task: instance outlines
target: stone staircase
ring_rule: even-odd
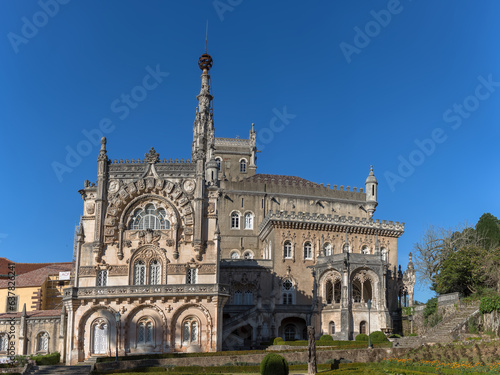
[[[469,318],[479,313],[479,305],[477,304],[462,307],[454,314],[450,316],[422,335],[418,337],[417,336],[413,337],[411,336],[403,337],[395,341],[394,346],[403,348],[406,347],[417,347],[426,344],[445,344],[450,343],[458,337],[461,329],[467,322]]]
[[[49,365],[45,366],[33,366],[31,370],[27,373],[30,375],[44,375],[48,374],[67,375],[89,375],[91,370],[91,365],[77,365],[73,366],[55,365]]]

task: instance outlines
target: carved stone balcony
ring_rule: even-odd
[[[149,297],[176,297],[180,298],[186,296],[219,296],[217,295],[229,296],[229,286],[221,284],[178,284],[176,285],[150,285],[116,286],[68,288],[64,290],[64,300],[73,299],[117,298],[140,297],[148,298]]]

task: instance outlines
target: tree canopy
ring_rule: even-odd
[[[440,294],[458,292],[466,296],[480,291],[486,288],[493,288],[500,293],[500,220],[490,213],[484,213],[474,227],[464,226],[453,229],[440,228],[431,226],[426,229],[420,242],[414,245],[415,267],[420,282],[430,285],[431,289]]]

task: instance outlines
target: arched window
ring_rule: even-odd
[[[6,334],[1,334],[0,337],[0,352],[7,352],[8,348],[8,335]]]
[[[252,305],[253,303],[253,295],[252,291],[247,290],[244,294],[244,299],[243,304],[246,305]]]
[[[372,299],[372,286],[370,281],[368,280],[366,280],[363,284],[363,301],[366,302]]]
[[[296,337],[296,327],[292,324],[288,324],[287,326],[286,324],[284,331],[285,341],[294,341]]]
[[[290,241],[285,241],[284,246],[284,258],[287,259],[291,259],[293,255],[292,254],[292,245]]]
[[[197,282],[197,277],[198,269],[196,268],[190,268],[187,270],[186,279],[186,284],[196,284]]]
[[[248,250],[246,250],[243,255],[244,259],[253,259],[253,255],[252,251]]]
[[[341,284],[340,280],[336,280],[334,286],[334,302],[336,303],[340,303],[341,299]]]
[[[334,295],[333,285],[331,280],[328,280],[326,283],[325,287],[326,295],[326,302],[327,304],[331,304],[333,301],[333,293]]]
[[[361,253],[364,254],[370,254],[370,250],[368,246],[364,245],[361,250]]]
[[[98,270],[97,273],[96,286],[107,286],[107,279],[108,271],[106,270]]]
[[[381,253],[383,261],[387,262],[388,260],[388,250],[384,247],[381,248]]]
[[[197,344],[199,339],[199,327],[200,329],[198,322],[195,318],[189,317],[191,318],[186,318],[186,319],[183,324],[183,332],[182,339],[183,345],[190,345]]]
[[[92,354],[104,354],[107,352],[108,344],[108,324],[104,319],[100,318],[93,323],[92,336]]]
[[[47,332],[42,332],[38,334],[37,339],[37,352],[48,352],[48,346],[49,336]]]
[[[134,265],[134,285],[145,285],[145,265],[144,261],[141,260],[137,260]]]
[[[349,244],[345,243],[343,246],[343,252],[346,253],[351,253],[352,251],[351,246]]]
[[[137,335],[137,343],[140,344],[149,344],[153,343],[153,323],[148,319],[144,319],[139,322],[137,330],[138,330]]]
[[[134,213],[133,219],[130,223],[129,229],[140,230],[150,229],[159,230],[163,230],[170,229],[170,223],[166,217],[166,213],[165,209],[161,208],[156,209],[154,205],[150,204],[143,209],[137,209]]]
[[[331,243],[328,242],[324,244],[324,250],[325,256],[329,256],[333,255],[333,248],[331,244]]]
[[[254,229],[253,228],[253,214],[248,212],[246,212],[244,217],[245,221],[244,228],[248,230]]]
[[[233,212],[231,215],[231,229],[239,229],[240,227],[240,214],[237,212]]]
[[[360,334],[367,334],[367,325],[366,321],[361,321],[360,324],[359,330]]]
[[[354,280],[352,285],[353,293],[353,300],[356,304],[357,303],[361,302],[361,296],[362,298],[361,291],[361,285],[360,281],[356,279],[357,280]]]
[[[245,159],[241,159],[243,160],[240,160],[240,172],[242,173],[246,173],[247,169],[247,161]]]
[[[312,245],[310,242],[306,242],[304,245],[304,259],[311,259],[313,258]]]
[[[330,321],[329,326],[329,333],[330,335],[334,335],[335,333],[335,323],[332,321]]]
[[[232,251],[230,255],[231,259],[239,259],[240,257],[240,255],[238,251],[234,250],[235,251]]]
[[[150,262],[149,269],[149,275],[150,285],[157,285],[161,284],[161,263],[157,260],[155,259]]]
[[[294,304],[294,286],[291,280],[289,279],[285,279],[282,284],[282,288],[283,304],[286,305],[290,305]]]
[[[233,300],[233,304],[236,305],[241,305],[242,303],[242,292],[240,290],[236,290],[234,293]]]

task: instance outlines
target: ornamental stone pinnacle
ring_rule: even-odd
[[[159,155],[152,146],[148,153],[145,154],[145,161],[150,164],[154,164],[158,162],[159,162]]]

